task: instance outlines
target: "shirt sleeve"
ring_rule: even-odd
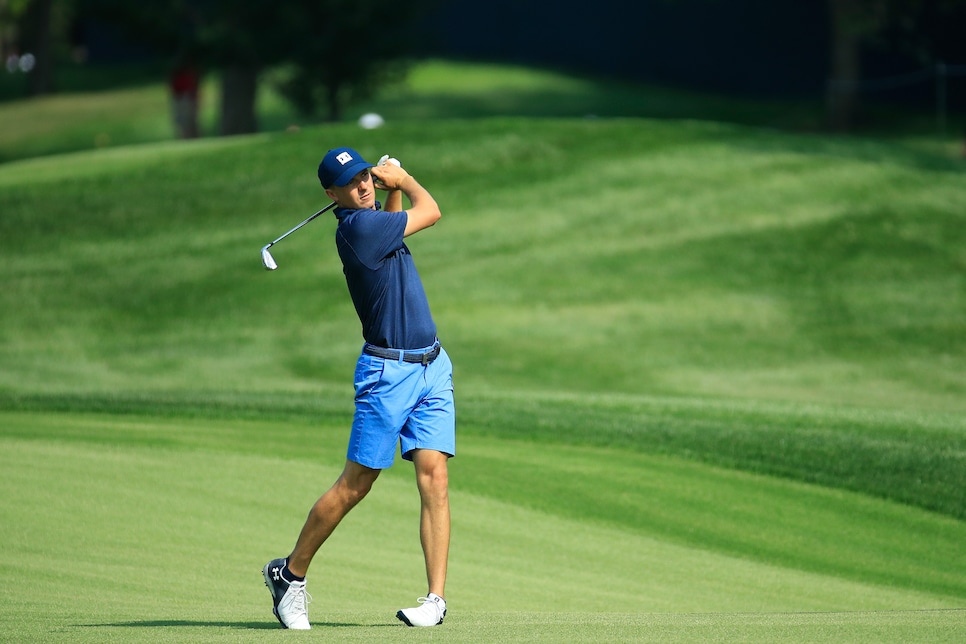
[[[347,239],[360,262],[371,269],[377,268],[380,263],[388,256],[393,254],[403,246],[404,234],[408,219],[406,211],[394,212],[387,212],[379,210],[372,210],[355,218]]]

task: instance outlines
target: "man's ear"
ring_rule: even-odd
[[[333,201],[338,202],[338,199],[336,194],[333,190],[329,189],[325,189],[325,194]]]

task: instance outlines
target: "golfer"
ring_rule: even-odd
[[[397,618],[410,626],[439,626],[447,611],[444,597],[450,535],[447,462],[455,453],[455,414],[451,361],[437,338],[425,291],[404,238],[434,225],[442,216],[434,197],[400,166],[388,162],[375,167],[354,150],[346,147],[329,150],[318,167],[318,176],[327,195],[336,202],[336,242],[350,295],[360,320],[365,341],[355,369],[355,410],[344,470],[331,488],[320,497],[310,511],[290,556],[269,561],[262,571],[274,602],[274,613],[285,629],[309,629],[305,577],[314,556],[345,515],[367,495],[381,471],[393,465],[397,442],[403,458],[413,463],[421,502],[420,533],[428,584],[427,596],[419,598],[416,607],[397,611]],[[387,190],[385,210],[375,200],[376,188]],[[412,206],[407,210],[401,209],[404,194]]]

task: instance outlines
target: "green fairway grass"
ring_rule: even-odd
[[[460,457],[453,461],[454,541],[449,593],[454,612],[441,635],[446,641],[525,640],[537,634],[555,641],[685,641],[702,631],[768,638],[785,632],[811,638],[838,631],[854,642],[872,633],[929,635],[924,641],[948,641],[962,625],[965,569],[955,558],[966,533],[963,523],[867,498],[696,465],[680,459],[629,454],[603,449],[507,444],[470,435],[462,440]],[[275,626],[260,579],[262,561],[285,551],[318,487],[338,474],[344,427],[287,422],[287,435],[277,436],[277,424],[260,421],[191,421],[125,416],[5,413],[2,457],[4,498],[17,500],[5,507],[3,527],[3,620],[27,641],[256,640]],[[421,558],[415,537],[418,509],[407,465],[385,472],[373,492],[329,542],[313,569],[315,626],[345,640],[384,638],[400,596],[421,592]],[[555,505],[588,487],[582,476],[598,478],[624,512]],[[721,542],[732,537],[748,542],[743,555],[729,554]],[[513,472],[530,472],[541,487],[515,485]],[[267,482],[281,478],[300,482],[284,495]],[[283,447],[294,442],[313,446],[310,456]],[[35,593],[23,594],[17,579],[33,578]]]
[[[478,67],[442,98],[431,65],[412,77],[410,113],[373,132],[345,123],[239,137],[117,145],[86,151],[71,142],[83,121],[50,138],[0,131],[18,155],[0,165],[0,519],[1,622],[17,641],[266,641],[280,636],[260,574],[265,561],[288,552],[310,505],[341,470],[352,407],[351,372],[362,342],[333,242],[334,220],[327,215],[272,248],[279,270],[264,271],[258,249],[327,203],[314,171],[325,149],[348,143],[372,158],[391,152],[438,198],[444,217],[434,228],[407,240],[424,279],[442,340],[454,359],[460,453],[451,465],[454,532],[446,625],[427,636],[446,641],[886,641],[959,642],[966,635],[966,170],[938,141],[831,138],[692,119],[489,116],[522,103],[526,73],[504,69],[505,107],[474,103],[500,70]],[[309,578],[315,636],[337,641],[425,639],[395,621],[394,612],[425,592],[417,531],[418,501],[409,464],[398,462],[326,545]],[[579,103],[582,81],[553,77],[543,90]],[[447,100],[482,108],[446,118]]]

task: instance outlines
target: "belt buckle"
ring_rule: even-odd
[[[431,363],[439,356],[441,348],[439,344],[438,344],[429,351],[423,354],[421,361],[422,365],[425,366],[429,365]]]

